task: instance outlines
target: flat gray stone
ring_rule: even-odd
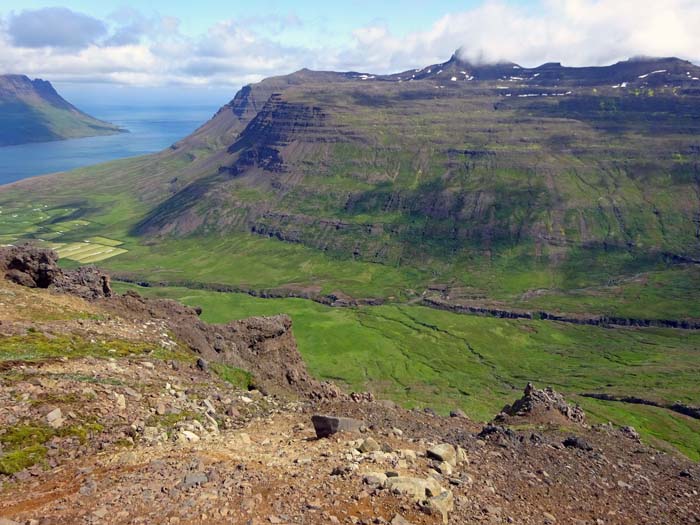
[[[364,425],[363,421],[351,418],[319,415],[314,415],[312,418],[312,422],[318,438],[322,438],[330,436],[339,432],[359,433]]]
[[[187,474],[183,480],[182,485],[183,489],[188,489],[196,486],[200,486],[208,482],[208,478],[206,474],[199,472],[193,472]]]

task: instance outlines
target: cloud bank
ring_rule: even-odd
[[[464,58],[474,62],[508,60],[531,66],[555,60],[570,65],[603,65],[634,56],[679,56],[700,64],[700,1],[691,0],[544,0],[532,8],[520,7],[506,0],[485,0],[480,6],[460,12],[447,13],[421,31],[394,35],[387,24],[377,23],[354,29],[340,45],[317,47],[296,43],[290,34],[301,29],[319,34],[313,41],[322,41],[322,30],[293,15],[273,14],[254,18],[222,20],[200,35],[184,35],[176,18],[165,16],[147,17],[135,9],[122,9],[103,21],[61,7],[0,13],[0,71],[40,76],[59,81],[100,82],[129,85],[187,85],[238,86],[267,76],[287,73],[303,67],[388,73],[445,61],[459,47]]]
[[[80,49],[94,43],[107,33],[107,26],[102,21],[83,14],[74,12],[68,9],[59,7],[52,7],[31,11],[23,11],[18,14],[12,14],[8,17],[7,26],[7,36],[12,44],[17,47],[32,48],[52,47],[70,49]]]

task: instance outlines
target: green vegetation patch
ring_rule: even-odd
[[[223,380],[229,383],[235,387],[242,390],[249,390],[255,387],[255,382],[253,374],[245,370],[227,365],[218,363],[212,363],[210,366],[215,373]]]
[[[643,437],[644,441],[655,447],[672,452],[674,448],[695,461],[700,461],[700,421],[662,408],[598,400],[587,398],[579,397],[575,399],[586,411],[589,421],[603,423],[611,421],[619,425],[633,426]]]
[[[0,455],[0,474],[10,475],[42,462],[45,458],[47,451],[45,444],[53,437],[77,437],[81,443],[85,443],[89,437],[102,431],[104,427],[96,423],[89,423],[67,426],[57,430],[45,425],[30,423],[23,423],[16,426],[0,429],[0,442],[2,446],[2,455]]]
[[[25,335],[21,335],[6,337],[0,337],[0,361],[30,361],[61,357],[76,358],[88,356],[99,357],[126,357],[144,355],[158,359],[192,360],[193,356],[189,353],[179,349],[169,350],[155,344],[117,339],[90,340],[74,335],[49,336],[36,332],[30,332]]]

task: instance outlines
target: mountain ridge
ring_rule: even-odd
[[[118,133],[124,130],[109,123],[101,121],[81,111],[61,97],[50,82],[40,79],[33,80],[25,75],[9,74],[0,76],[0,138],[0,146],[21,144],[31,142],[42,142]]]
[[[285,167],[284,154],[295,142],[319,151],[315,136],[323,135],[322,142],[335,143],[357,142],[357,147],[366,147],[373,139],[363,137],[333,119],[334,115],[322,103],[327,102],[332,111],[347,110],[339,96],[323,92],[323,86],[332,84],[347,91],[346,97],[354,97],[347,106],[386,108],[390,102],[397,106],[410,104],[412,100],[437,100],[438,94],[427,93],[419,87],[402,87],[388,95],[378,93],[382,88],[360,93],[360,86],[387,86],[387,79],[395,85],[422,86],[447,79],[447,84],[425,86],[436,90],[450,88],[451,92],[439,93],[439,98],[460,100],[464,93],[455,92],[459,85],[478,86],[475,90],[464,94],[478,101],[494,98],[492,111],[522,111],[522,101],[515,107],[515,99],[537,99],[525,110],[536,110],[542,119],[580,117],[582,113],[604,120],[599,123],[582,122],[587,126],[581,132],[605,133],[605,125],[625,126],[625,119],[609,115],[590,104],[605,104],[610,99],[629,100],[631,117],[642,118],[641,126],[647,125],[647,118],[639,113],[653,110],[652,105],[677,103],[676,91],[696,82],[693,76],[700,68],[676,59],[634,60],[599,68],[569,68],[545,65],[530,70],[510,65],[490,66],[471,75],[464,73],[465,79],[476,78],[462,82],[455,80],[453,69],[464,65],[453,58],[441,66],[453,68],[435,71],[429,66],[414,74],[415,82],[404,82],[400,74],[373,78],[353,73],[316,73],[303,70],[284,77],[275,77],[245,88],[209,122],[196,133],[205,135],[228,114],[228,120],[238,119],[230,129],[232,138],[238,133],[226,152],[230,161],[223,159],[218,173],[205,177],[206,185],[227,183],[220,173],[225,172],[235,178],[242,176],[259,182],[260,172],[276,173],[275,177],[283,177],[282,171],[297,169],[291,165]],[[449,146],[444,154],[466,156],[478,164],[495,154],[487,149],[460,149]],[[140,234],[158,232],[157,220],[145,219],[134,232]],[[572,100],[553,105],[537,106],[541,100],[554,97]],[[653,89],[663,89],[665,84],[671,96],[654,98]],[[338,203],[339,209],[348,209],[356,195],[348,194],[344,203]],[[201,198],[204,185],[195,183],[184,192],[194,191]],[[550,90],[571,86],[572,82],[580,83],[578,92]],[[505,76],[503,67],[518,68],[518,76]],[[669,117],[681,109],[673,107],[660,107]],[[546,145],[554,154],[568,154],[564,149]],[[166,200],[165,208],[183,211],[178,204],[168,205]],[[668,69],[648,71],[650,67],[664,65]],[[579,91],[595,85],[591,94]],[[474,91],[483,85],[490,93]],[[489,84],[494,82],[507,82],[506,86]],[[676,122],[668,122],[675,130],[679,126]],[[312,103],[303,100],[306,95],[313,99]],[[635,90],[646,90],[641,97]],[[442,165],[449,170],[450,160]],[[596,95],[598,89],[609,93]],[[185,139],[179,144],[186,145],[190,139]],[[534,85],[538,92],[528,92]],[[556,239],[550,235],[548,240],[556,243]],[[537,192],[546,193],[547,189],[543,187]],[[487,110],[482,103],[478,111]],[[693,115],[693,109],[683,108]],[[474,77],[481,74],[484,80]],[[401,133],[396,127],[392,132]],[[152,217],[163,215],[158,212]]]

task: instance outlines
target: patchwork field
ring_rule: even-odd
[[[68,259],[84,264],[88,264],[102,261],[120,254],[128,252],[127,250],[116,247],[113,245],[100,244],[86,241],[87,242],[65,244],[57,243],[50,244],[51,247],[56,250],[60,257]],[[120,241],[110,241],[114,243]]]
[[[70,217],[76,209],[62,208],[53,208],[49,209],[48,205],[36,205],[32,207],[20,206],[0,208],[0,243],[7,244],[24,241],[33,241],[47,246],[57,251],[60,257],[82,264],[90,264],[97,263],[127,252],[127,249],[119,248],[124,242],[102,236],[92,236],[80,241],[69,242],[79,237],[91,225],[90,221],[82,219],[60,220],[64,216]]]

